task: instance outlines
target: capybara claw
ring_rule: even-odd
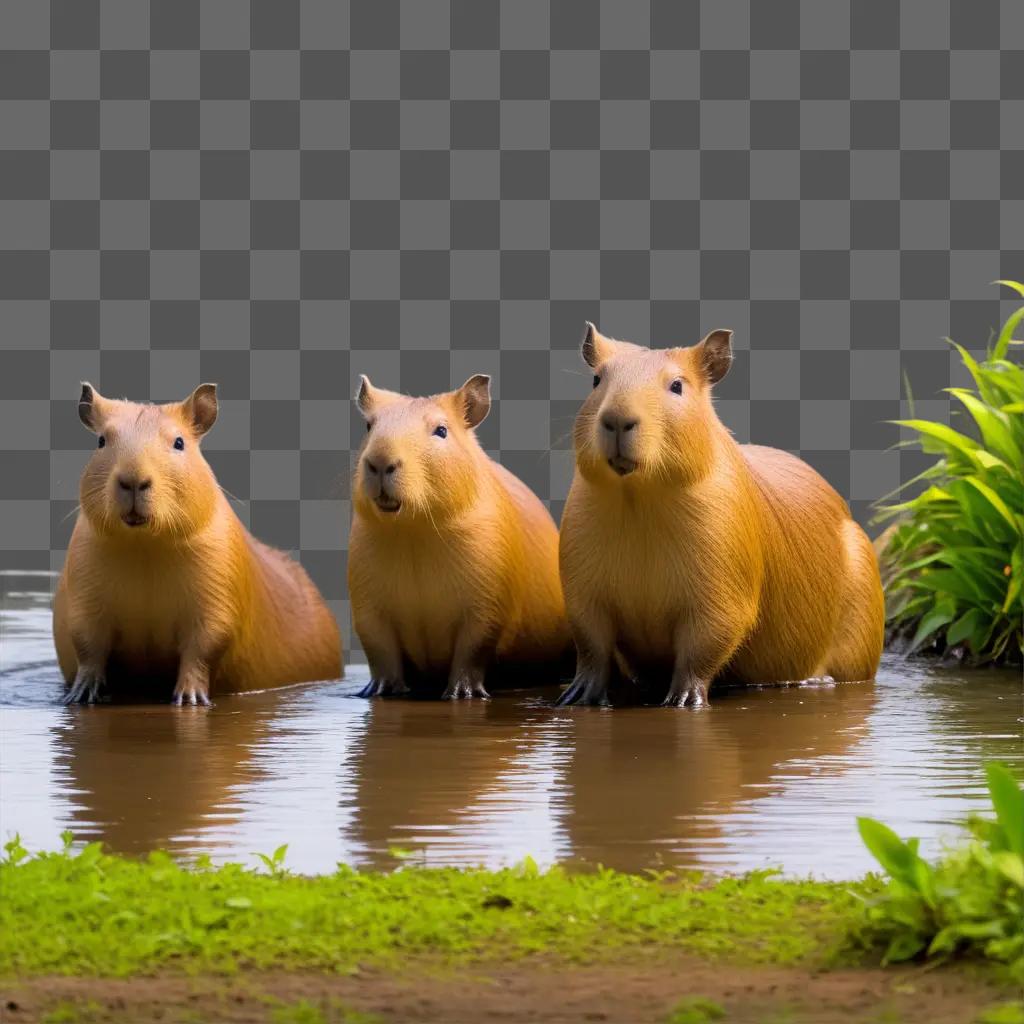
[[[62,699],[62,703],[66,706],[78,703],[85,704],[92,704],[100,702],[104,699],[102,693],[104,681],[101,677],[90,674],[79,673]]]
[[[583,705],[598,706],[610,706],[605,688],[589,680],[576,680],[556,699],[555,706]]]
[[[188,689],[176,690],[172,699],[172,705],[177,706],[199,706],[210,707],[211,703],[208,696],[205,691],[197,688],[186,688]]]
[[[671,687],[666,697],[662,702],[662,706],[699,708],[708,705],[707,690],[702,683],[694,683],[680,687]]]
[[[471,699],[475,697],[486,700],[491,699],[482,682],[472,682],[463,679],[449,684],[441,696],[443,700]]]
[[[361,698],[367,698],[406,695],[409,691],[405,683],[400,680],[378,679],[371,679],[359,692],[357,696]]]

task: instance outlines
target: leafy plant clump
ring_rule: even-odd
[[[912,653],[925,649],[966,658],[975,663],[1019,661],[1024,644],[1022,586],[1024,579],[1024,368],[1010,357],[1011,347],[1022,344],[1011,336],[1024,317],[1024,306],[1009,317],[983,361],[978,363],[964,347],[951,341],[974,382],[973,388],[947,388],[973,421],[970,435],[942,423],[919,419],[900,420],[898,424],[915,432],[923,451],[940,456],[934,465],[901,489],[923,481],[929,486],[912,499],[881,506],[879,520],[896,519],[885,539],[882,557],[883,582],[886,586],[890,643]],[[1001,282],[1024,295],[1024,286],[1014,282]]]
[[[424,963],[508,960],[539,953],[573,962],[604,962],[629,952],[680,951],[737,962],[820,963],[841,947],[864,913],[857,895],[870,893],[872,885],[780,880],[769,871],[712,881],[697,874],[632,875],[606,870],[583,874],[538,870],[532,861],[501,871],[406,867],[390,873],[360,872],[341,866],[334,874],[316,877],[295,876],[282,869],[283,854],[270,858],[270,873],[236,865],[180,864],[160,852],[140,861],[107,854],[94,842],[77,851],[67,837],[65,850],[31,856],[15,839],[0,864],[0,976],[44,974],[126,975],[163,969],[220,973],[275,968],[346,972],[365,965],[391,966],[418,958]]]
[[[1007,965],[1016,979],[1024,983],[1024,792],[1004,766],[990,763],[986,770],[988,786],[996,816],[995,821],[978,819],[969,823],[975,840],[931,866],[919,856],[917,839],[904,842],[883,824],[865,817],[857,821],[863,841],[891,878],[886,889],[868,904],[868,937],[888,943],[883,962],[897,962],[919,957],[949,957],[955,954],[973,955]]]

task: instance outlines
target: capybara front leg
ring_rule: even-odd
[[[171,703],[177,706],[188,705],[196,705],[209,706],[211,702],[209,698],[209,667],[204,659],[183,657],[179,669],[178,678]]]
[[[84,634],[73,633],[72,639],[77,665],[74,678],[70,683],[62,701],[66,705],[79,703],[92,704],[109,700],[106,690],[106,667],[109,650],[109,638],[105,635],[98,635],[94,625],[89,640],[84,640]]]
[[[577,649],[577,665],[575,677],[570,685],[556,701],[556,706],[565,706],[573,704],[594,705],[609,705],[608,690],[614,653],[611,647],[603,643],[595,636],[589,636],[574,625],[573,633]]]
[[[88,704],[96,703],[110,699],[105,693],[106,685],[105,671],[101,668],[85,665],[79,662],[75,677],[63,697],[63,704],[68,705],[79,703]]]
[[[486,665],[491,661],[489,655],[494,646],[481,633],[481,627],[470,624],[464,627],[457,641],[452,660],[447,687],[441,696],[443,700],[471,699],[475,697],[490,699],[485,686]]]

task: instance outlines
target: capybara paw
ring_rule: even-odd
[[[584,677],[577,677],[556,701],[556,706],[565,706],[576,704],[598,706],[609,706],[606,684],[596,680]]]
[[[707,687],[703,683],[695,681],[681,685],[672,685],[666,697],[662,702],[662,706],[699,708],[708,705]]]
[[[480,680],[475,681],[465,678],[461,678],[448,684],[442,695],[442,699],[449,700],[470,699],[477,697],[488,701],[491,697]]]
[[[101,702],[108,699],[104,694],[105,680],[102,674],[96,672],[84,671],[80,669],[72,683],[63,697],[63,705],[69,705],[78,703],[89,704]]]
[[[392,679],[375,679],[370,680],[357,695],[362,698],[367,698],[389,696],[402,696],[409,693],[408,687],[402,680]]]
[[[197,685],[187,684],[176,687],[172,700],[173,706],[212,706],[205,688]]]

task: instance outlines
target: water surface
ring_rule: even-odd
[[[0,574],[0,831],[5,839],[17,831],[30,849],[57,847],[62,829],[128,854],[159,848],[252,864],[254,853],[289,843],[288,865],[303,872],[330,871],[338,861],[365,867],[394,867],[396,850],[410,852],[415,863],[499,866],[531,855],[539,862],[598,863],[626,870],[688,866],[729,872],[776,865],[791,875],[850,878],[872,867],[855,833],[856,815],[878,816],[904,835],[918,835],[927,854],[958,835],[958,825],[969,812],[985,809],[983,762],[1000,758],[1024,779],[1021,682],[1015,673],[939,669],[887,657],[875,684],[733,691],[716,696],[707,710],[551,708],[557,687],[504,692],[491,702],[365,701],[353,696],[368,678],[365,666],[350,666],[344,681],[218,699],[213,709],[126,705],[63,708],[50,631],[51,575]]]

